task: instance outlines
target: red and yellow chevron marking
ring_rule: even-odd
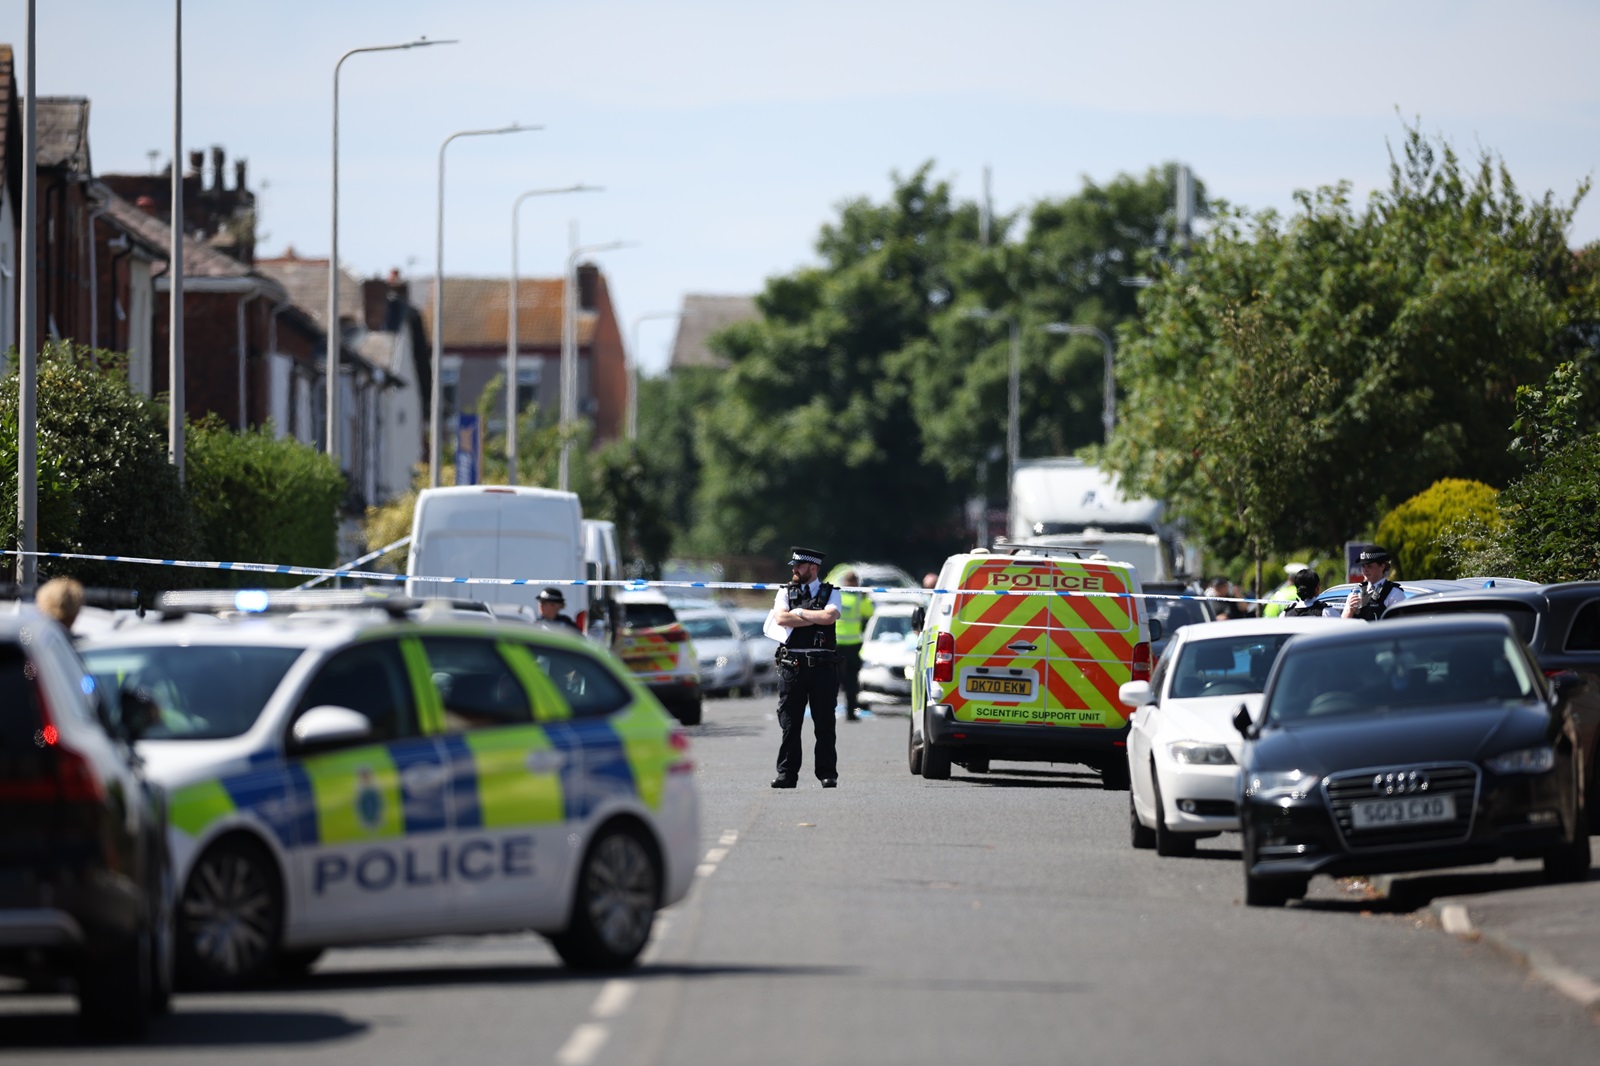
[[[964,573],[951,626],[958,674],[944,697],[959,721],[1093,728],[1121,728],[1126,722],[1118,696],[1119,685],[1131,679],[1131,657],[1139,633],[1137,600],[1107,596],[991,595],[996,591],[1129,592],[1125,570],[1076,561],[1003,559],[979,560]],[[1002,703],[962,694],[961,671],[977,667],[1028,670],[1035,678],[1034,699]],[[1034,644],[1033,650],[1008,648],[1008,644]]]
[[[652,628],[626,630],[618,644],[617,651],[619,656],[632,672],[642,674],[672,671],[678,665],[678,656],[687,645],[681,642],[669,642],[664,635],[665,626]]]

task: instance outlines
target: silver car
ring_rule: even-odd
[[[729,695],[750,690],[755,683],[750,649],[741,636],[739,624],[729,612],[721,608],[706,607],[693,609],[681,609],[678,613],[678,621],[688,633],[698,653],[702,693],[709,695]]]
[[[757,693],[776,691],[778,685],[777,668],[775,657],[778,644],[762,632],[769,609],[759,608],[735,608],[731,612],[738,626],[752,664],[753,676],[752,686]]]
[[[911,694],[911,674],[915,661],[917,633],[911,622],[917,604],[913,602],[880,602],[876,606],[864,632],[861,656],[860,687],[863,692],[885,695],[897,701],[909,701]]]

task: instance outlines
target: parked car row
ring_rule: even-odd
[[[1490,862],[1507,857],[1541,860],[1550,880],[1582,880],[1590,867],[1592,815],[1600,796],[1600,582],[1542,586],[1520,581],[1408,582],[1411,595],[1374,623],[1317,617],[1194,625],[1177,634],[1151,679],[1122,685],[1121,699],[1134,710],[1128,742],[1131,844],[1167,855],[1191,854],[1198,840],[1224,831],[1241,830],[1247,904],[1273,906],[1303,895],[1313,874],[1369,874]]]

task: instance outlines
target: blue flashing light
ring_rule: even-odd
[[[247,589],[238,591],[235,597],[234,604],[237,610],[247,613],[260,613],[266,611],[269,605],[269,596],[267,591],[262,589]]]
[[[93,696],[96,688],[96,683],[93,675],[85,674],[80,682],[80,686],[83,692],[87,696]]]

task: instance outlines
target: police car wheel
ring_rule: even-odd
[[[225,987],[247,983],[264,975],[272,964],[281,933],[283,909],[280,881],[269,857],[261,846],[244,839],[225,839],[208,849],[196,863],[179,904],[178,961],[180,974],[188,985],[204,987]]]
[[[910,773],[914,776],[919,776],[921,772],[923,754],[922,747],[917,742],[914,726],[908,724],[908,761]]]
[[[681,724],[688,726],[701,724],[703,715],[703,705],[702,698],[698,696],[692,700],[684,702],[677,707],[674,712]]]
[[[1131,785],[1130,775],[1125,759],[1116,759],[1100,768],[1102,789],[1108,791],[1122,791],[1130,789]]]
[[[941,748],[928,742],[925,737],[922,752],[922,761],[921,772],[924,779],[933,780],[947,780],[950,776],[952,761],[948,748]]]
[[[569,967],[580,970],[616,969],[632,965],[647,943],[660,897],[661,873],[653,848],[637,827],[625,824],[604,827],[588,847],[579,875],[571,923],[564,933],[551,937],[553,947]]]

